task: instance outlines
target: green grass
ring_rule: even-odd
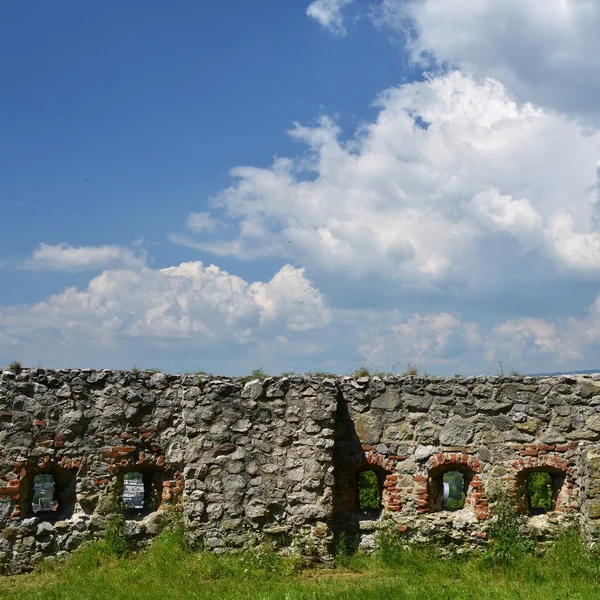
[[[254,369],[251,374],[239,377],[238,380],[241,383],[245,383],[252,380],[257,379],[261,380],[271,376],[262,369]]]
[[[30,600],[162,600],[166,599],[267,600],[367,599],[372,600],[468,600],[555,600],[596,599],[600,597],[600,559],[584,550],[576,537],[567,535],[542,557],[527,555],[507,567],[496,566],[484,557],[456,556],[441,560],[433,549],[404,550],[394,546],[373,557],[358,555],[340,557],[334,568],[315,570],[300,570],[298,558],[283,559],[264,549],[236,555],[219,556],[205,552],[189,552],[177,534],[167,532],[160,537],[147,552],[123,558],[111,557],[103,544],[96,544],[76,554],[64,564],[42,567],[32,574],[0,578],[0,599]]]

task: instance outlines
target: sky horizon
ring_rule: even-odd
[[[500,368],[528,373],[582,371],[600,367],[600,35],[599,0],[479,0],[308,0],[210,3],[108,0],[97,6],[35,2],[0,7],[3,88],[0,128],[2,236],[0,240],[0,366],[18,360],[25,366],[157,369],[241,375],[260,368],[269,373],[320,371],[348,373],[359,367],[402,373],[410,364],[437,376],[496,374]]]

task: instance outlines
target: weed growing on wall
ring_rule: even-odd
[[[499,492],[495,495],[492,507],[492,518],[487,532],[489,543],[486,552],[486,560],[496,565],[509,566],[533,551],[533,542],[521,534],[521,520],[505,493]]]
[[[335,545],[335,552],[334,556],[336,563],[342,566],[347,562],[348,558],[352,553],[350,546],[347,539],[345,531],[341,531],[337,537]]]
[[[127,536],[126,520],[122,510],[118,509],[112,512],[107,518],[105,535],[102,541],[102,545],[107,554],[118,557],[124,556],[127,552],[129,548]]]
[[[308,377],[314,377],[331,378],[335,378],[338,376],[334,373],[333,373],[325,371],[319,371],[311,372],[313,371],[309,371],[304,374]],[[294,375],[294,373],[291,374]]]
[[[402,373],[402,375],[407,376],[418,376],[420,375],[420,371],[418,367],[414,364],[412,363],[408,363],[406,370]]]
[[[251,372],[251,374],[239,377],[238,380],[241,383],[245,383],[257,379],[261,380],[270,377],[263,369],[256,369]]]
[[[376,536],[377,555],[384,564],[389,566],[397,564],[401,561],[405,552],[403,546],[401,537],[395,529],[395,522],[392,520],[382,520],[378,529]]]
[[[369,377],[370,373],[369,369],[365,366],[362,366],[358,368],[353,372],[353,376],[358,378],[359,377]]]

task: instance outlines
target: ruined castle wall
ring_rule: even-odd
[[[373,546],[377,528],[387,527],[413,541],[436,539],[471,547],[485,543],[492,493],[502,488],[522,515],[525,530],[541,540],[550,537],[574,519],[591,539],[596,539],[600,512],[600,377],[424,379],[411,377],[369,378],[272,378],[244,383],[235,379],[111,371],[30,369],[17,373],[5,370],[0,376],[0,563],[6,573],[24,570],[45,557],[64,556],[87,541],[103,537],[108,517],[117,508],[127,471],[142,472],[153,494],[149,508],[126,515],[129,538],[141,548],[157,534],[172,511],[183,510],[189,540],[219,552],[267,539],[284,546],[303,543],[317,558],[328,559],[338,533],[365,549]],[[556,485],[556,504],[545,514],[531,514],[527,504],[527,475],[533,471],[547,471]],[[357,503],[357,474],[373,468],[382,484],[382,511],[362,512]],[[32,512],[34,479],[37,474],[52,474],[61,497],[55,512]],[[464,474],[466,499],[462,510],[444,510],[440,502],[442,474],[453,469]]]
[[[357,544],[368,548],[374,544],[374,531],[382,522],[356,510],[355,481],[357,471],[373,468],[384,469],[385,482],[383,493],[384,513],[396,530],[415,540],[442,540],[470,545],[483,543],[489,523],[489,497],[503,490],[522,517],[525,531],[537,539],[552,537],[571,520],[579,520],[585,532],[594,540],[597,536],[597,522],[600,510],[600,377],[506,378],[484,377],[455,380],[433,380],[429,378],[347,379],[340,382],[342,401],[338,410],[339,425],[336,441],[336,513],[340,527],[358,536]],[[545,514],[532,514],[527,505],[527,474],[533,471],[547,471],[557,483],[555,506]],[[442,510],[434,494],[439,493],[440,475],[451,470],[462,471],[469,479],[464,510]]]
[[[293,385],[285,379],[252,382],[245,386],[228,379],[203,380],[198,377],[107,371],[46,371],[34,368],[17,374],[5,370],[0,379],[0,560],[7,573],[26,569],[45,556],[63,556],[86,541],[103,536],[108,515],[114,512],[125,471],[148,472],[161,483],[155,509],[128,516],[129,535],[140,546],[157,534],[168,512],[182,504],[191,540],[214,550],[241,547],[249,538],[307,536],[314,540],[316,553],[326,555],[330,534],[328,527],[332,508],[334,428],[337,390],[334,381]],[[55,513],[33,514],[31,502],[33,478],[37,473],[52,473],[59,484],[68,478],[63,503]]]

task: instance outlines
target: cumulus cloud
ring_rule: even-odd
[[[378,0],[372,6],[372,12],[377,23],[403,33],[409,50],[416,61],[428,67],[433,61],[459,67],[463,72],[496,77],[522,100],[528,100],[600,123],[600,109],[597,102],[600,92],[600,79],[596,76],[600,70],[600,3],[596,0],[478,0],[472,3],[461,0]]]
[[[372,314],[366,326],[361,329],[361,341],[359,348],[366,361],[377,367],[397,371],[411,364],[425,369],[450,367],[452,373],[469,361],[473,362],[473,353],[480,350],[484,344],[484,338],[478,325],[473,322],[463,322],[456,316],[446,312],[403,316],[397,311]]]
[[[378,97],[378,118],[362,127],[351,140],[342,141],[339,127],[327,116],[311,126],[296,124],[289,134],[309,148],[308,173],[306,156],[277,159],[271,168],[238,167],[230,171],[236,182],[217,196],[214,207],[240,228],[234,240],[186,241],[205,251],[240,257],[277,256],[306,266],[323,287],[359,279],[385,280],[386,287],[409,284],[444,289],[446,285],[468,284],[469,290],[488,286],[491,271],[497,277],[514,278],[526,266],[532,279],[556,271],[572,274],[600,271],[600,236],[594,221],[598,182],[597,167],[600,156],[600,136],[568,118],[528,103],[518,104],[496,79],[478,80],[455,71],[446,75],[389,89]]]
[[[92,279],[86,289],[70,288],[37,304],[0,307],[0,336],[31,344],[40,339],[48,347],[59,344],[83,349],[89,345],[114,347],[124,340],[192,340],[194,348],[215,350],[232,343],[241,344],[271,339],[283,332],[287,335],[324,326],[329,322],[330,314],[320,294],[304,276],[304,270],[285,265],[269,282],[248,282],[213,265],[205,266],[200,262],[189,262],[160,270],[144,269],[107,270]]]
[[[501,362],[529,372],[549,367],[566,368],[593,355],[600,342],[600,310],[590,308],[586,317],[575,317],[584,307],[560,302],[565,290],[587,285],[600,273],[600,231],[598,224],[600,134],[570,116],[515,98],[500,81],[452,71],[384,91],[377,99],[378,115],[347,139],[334,120],[324,115],[311,125],[295,124],[289,134],[309,150],[296,157],[277,159],[269,169],[243,165],[232,170],[233,184],[215,197],[213,212],[239,230],[234,238],[212,240],[185,238],[186,245],[220,255],[242,258],[273,257],[305,266],[310,277],[332,302],[333,321],[328,330],[343,322],[356,331],[336,338],[346,348],[356,348],[356,356],[376,365],[417,362],[436,372],[475,372]]]
[[[306,14],[310,17],[318,21],[320,25],[335,35],[346,35],[346,30],[343,23],[343,18],[342,11],[344,7],[352,3],[354,0],[315,0],[307,7]]]
[[[552,360],[559,358],[565,361],[579,357],[578,353],[568,348],[567,339],[562,339],[556,325],[535,317],[527,317],[507,321],[495,327],[491,333],[487,349],[488,359],[493,360],[507,356],[513,361],[520,361],[525,357],[530,358],[537,355],[546,355]]]
[[[487,326],[471,320],[463,320],[456,314],[438,313],[403,315],[396,311],[371,313],[360,331],[359,349],[367,362],[378,368],[403,370],[409,363],[435,373],[495,373],[503,369],[506,374],[512,369],[527,373],[554,370],[574,370],[598,366],[586,360],[594,359],[600,344],[600,296],[598,296],[582,317],[558,317],[553,321],[529,316],[513,318]]]
[[[144,252],[137,252],[129,248],[117,245],[91,246],[82,246],[76,247],[63,243],[52,245],[41,243],[31,256],[24,264],[25,268],[34,270],[71,271],[99,270],[111,267],[140,268],[146,266],[146,256]]]

